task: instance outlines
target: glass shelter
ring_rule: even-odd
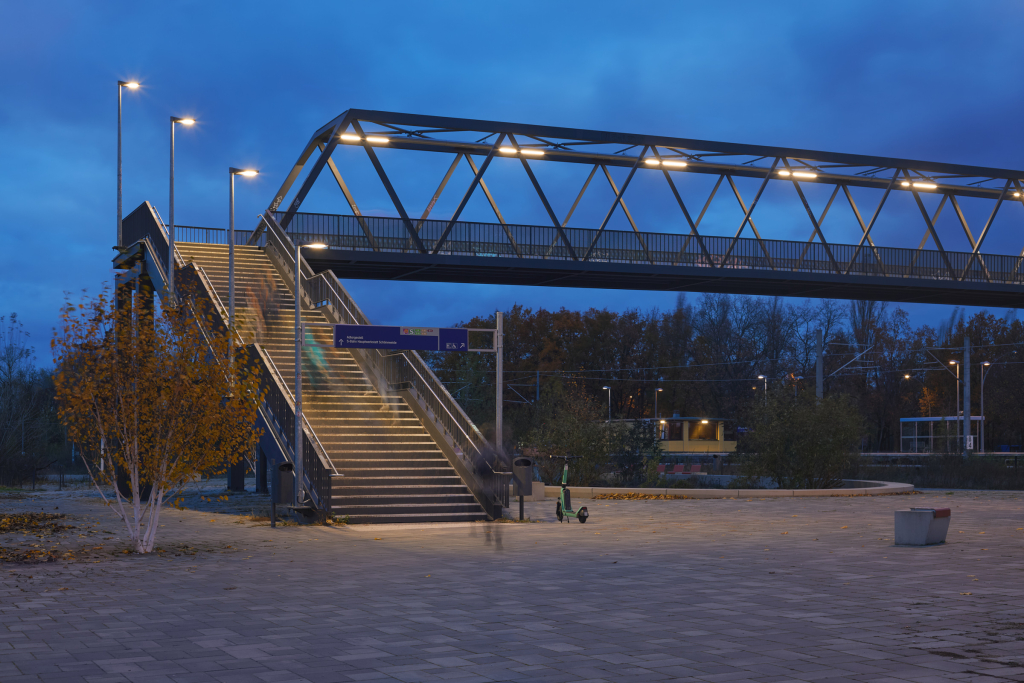
[[[901,418],[901,453],[963,453],[963,438],[960,434],[963,416]],[[978,448],[980,431],[983,427],[984,418],[979,416],[971,416],[967,440],[967,450],[974,450]]]

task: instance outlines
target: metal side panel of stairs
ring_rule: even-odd
[[[400,395],[382,395],[347,350],[305,346],[303,360],[303,393],[304,413],[340,477],[332,477],[332,512],[356,523],[453,521],[485,520],[489,517],[413,410]],[[261,247],[239,246],[235,248],[236,324],[246,342],[257,342],[272,360],[290,390],[294,394],[294,297]],[[224,305],[228,299],[228,246],[199,243],[178,243],[177,248],[183,259],[201,267]],[[319,344],[332,343],[330,327],[307,327],[306,340]],[[302,311],[303,322],[328,322],[323,313],[315,309]]]

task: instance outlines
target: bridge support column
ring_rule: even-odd
[[[263,495],[269,494],[268,488],[267,471],[267,457],[261,446],[257,446],[256,486],[256,493]]]

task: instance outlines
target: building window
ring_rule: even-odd
[[[709,422],[705,423],[698,421],[691,421],[689,424],[689,433],[688,437],[690,441],[717,441],[717,424]]]

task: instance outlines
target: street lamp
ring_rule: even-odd
[[[134,90],[139,88],[139,83],[134,81],[129,82],[118,80],[118,114],[117,139],[117,246],[123,246],[122,225],[122,88],[126,88]]]
[[[764,384],[764,404],[766,407],[767,399],[767,378],[764,374],[756,376],[757,378],[763,380]]]
[[[980,415],[981,419],[980,428],[980,444],[979,442],[980,453],[985,453],[985,429],[984,406],[984,384],[986,373],[986,369],[990,369],[991,363],[987,361],[981,362],[980,391]]]
[[[229,300],[228,323],[230,328],[234,328],[235,308],[234,250],[235,244],[234,221],[234,176],[239,175],[246,177],[255,177],[260,171],[249,169],[241,169],[229,167],[230,188],[229,193],[229,215],[228,252]]]
[[[295,297],[294,323],[295,345],[295,392],[294,396],[295,414],[294,455],[295,488],[294,492],[296,505],[301,504],[302,479],[303,474],[302,389],[301,358],[302,343],[301,312],[301,248],[320,249],[326,248],[327,244],[315,242],[303,244],[296,242],[294,291]]]
[[[662,392],[664,388],[655,388],[655,414],[654,416],[656,420],[659,416],[657,407],[658,405],[658,394]]]
[[[168,238],[169,243],[168,260],[168,270],[167,275],[169,296],[171,301],[175,301],[174,273],[175,233],[174,173],[175,169],[175,122],[187,126],[193,125],[196,121],[191,118],[172,117],[170,119],[170,177],[169,200],[169,215]]]
[[[951,360],[948,364],[956,366],[956,377],[957,381],[956,388],[954,392],[956,401],[956,408],[955,417],[958,429],[959,436],[964,437],[964,449],[966,449],[966,436],[963,431],[963,428],[960,422],[959,393],[960,384],[959,375],[959,362],[955,360]]]
[[[603,386],[602,389],[608,391],[608,419],[609,425],[611,418],[611,404],[610,400],[611,396],[611,386]]]

